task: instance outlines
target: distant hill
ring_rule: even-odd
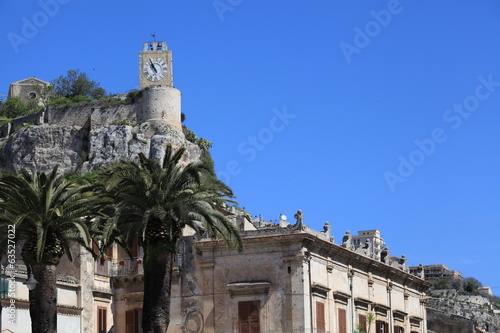
[[[428,312],[428,332],[451,333],[468,332],[462,329],[467,325],[467,321],[476,328],[475,332],[500,333],[500,304],[497,302],[498,298],[494,297],[486,297],[479,295],[460,295],[453,289],[446,290],[435,290],[430,293],[431,298],[427,302]],[[448,322],[451,328],[451,325],[456,325],[452,330],[448,330]]]

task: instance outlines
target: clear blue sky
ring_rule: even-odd
[[[7,1],[0,1],[1,51],[0,94],[7,94],[9,83],[31,76],[49,81],[71,69],[81,69],[111,93],[123,93],[138,87],[138,53],[153,32],[173,50],[174,85],[181,90],[187,126],[214,143],[212,151],[220,177],[232,187],[241,205],[254,215],[275,221],[283,211],[292,222],[297,209],[303,209],[306,225],[320,231],[325,221],[330,221],[337,244],[346,230],[380,229],[393,255],[406,254],[410,265],[427,264],[444,264],[468,277],[474,277],[500,295],[500,243],[498,238],[500,217],[500,46],[500,2],[496,0],[431,1],[325,0],[167,0],[157,1],[79,0]]]

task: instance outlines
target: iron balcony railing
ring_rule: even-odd
[[[127,258],[116,259],[112,258],[101,258],[95,261],[95,274],[100,275],[114,277],[134,275],[144,275],[143,264],[143,257],[137,257],[131,258],[127,257]],[[179,273],[182,265],[182,254],[177,254],[174,261],[172,270]]]
[[[95,262],[95,274],[113,277],[125,276],[136,275],[144,275],[143,264],[143,260],[139,257],[134,258],[110,259],[100,259]]]

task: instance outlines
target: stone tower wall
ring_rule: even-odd
[[[143,91],[140,101],[134,105],[138,123],[147,122],[153,126],[166,125],[173,125],[182,131],[181,120],[181,94],[179,90],[175,88],[167,86],[157,86],[153,87],[149,87]]]

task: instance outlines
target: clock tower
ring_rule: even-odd
[[[179,90],[173,87],[172,62],[172,55],[170,50],[167,50],[166,41],[158,42],[157,41],[144,43],[143,51],[139,52],[139,87],[141,91],[141,97],[140,102],[133,105],[139,122],[147,122],[155,128],[158,129],[167,125],[176,127],[182,135],[181,114],[181,94]]]
[[[152,42],[148,42],[144,43],[143,50],[139,54],[139,90],[149,86],[173,86],[172,63],[172,54],[170,50],[167,50],[167,46],[165,41],[156,41]]]

